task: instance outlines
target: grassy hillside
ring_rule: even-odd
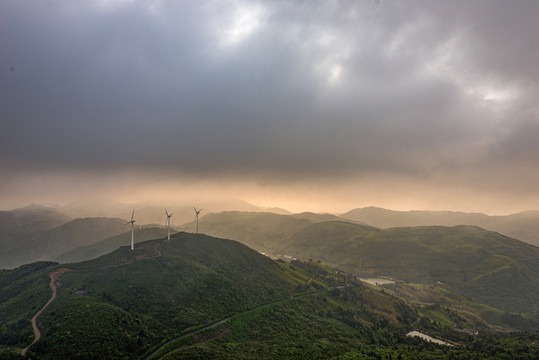
[[[381,228],[400,227],[423,226],[442,226],[475,225],[493,231],[499,232],[510,237],[524,241],[539,247],[539,211],[528,211],[520,213],[502,216],[490,216],[479,213],[472,213],[445,211],[396,211],[373,207],[355,209],[341,215],[344,218],[369,224]]]
[[[271,260],[237,242],[200,235],[182,233],[174,235],[171,241],[153,240],[139,244],[133,252],[126,246],[97,259],[68,265],[69,271],[64,273],[58,282],[58,296],[39,318],[43,338],[30,349],[32,357],[43,359],[72,358],[138,358],[161,342],[198,327],[231,316],[230,325],[235,331],[232,338],[234,342],[242,341],[256,334],[255,322],[262,330],[269,323],[277,321],[291,329],[293,319],[295,331],[309,334],[315,329],[324,329],[324,336],[336,339],[352,336],[345,343],[346,347],[362,339],[381,339],[389,331],[403,335],[405,331],[417,318],[417,313],[400,300],[364,286],[354,278],[316,263],[296,263],[292,265]],[[47,263],[38,263],[2,273],[2,283],[8,291],[3,294],[0,311],[10,312],[10,322],[1,333],[5,334],[3,344],[22,347],[32,338],[29,323],[30,317],[46,299],[47,276],[53,269],[67,266]],[[302,344],[293,345],[294,337],[289,333],[286,340],[295,353],[301,353]],[[35,307],[27,303],[30,291],[36,294]],[[259,339],[260,344],[268,342],[275,334],[268,333]],[[33,284],[25,290],[19,289],[22,283]],[[343,351],[343,346],[339,345],[333,352]],[[245,351],[250,352],[254,348],[252,343]],[[264,314],[272,314],[271,318],[265,320]],[[315,313],[309,313],[318,305]],[[378,329],[383,324],[385,330]]]
[[[45,331],[43,339],[31,349],[37,358],[95,358],[96,354],[112,354],[111,358],[130,358],[141,355],[152,346],[193,326],[201,325],[275,300],[289,298],[296,288],[307,282],[310,274],[299,269],[293,270],[287,265],[275,262],[237,242],[212,238],[206,235],[175,234],[170,242],[154,240],[139,244],[134,252],[125,246],[98,259],[67,265],[71,271],[62,274],[57,298],[40,318],[40,324]],[[34,312],[44,303],[49,294],[47,274],[52,271],[51,263],[2,272],[2,299],[0,313],[10,314],[2,332],[6,344],[21,346],[32,338],[29,320]],[[35,301],[27,302],[32,295]]]
[[[91,244],[109,237],[115,235],[125,232],[128,228],[125,224],[125,220],[114,218],[80,218],[60,224],[61,225],[45,229],[24,232],[23,230],[32,225],[20,225],[21,232],[14,231],[8,234],[2,235],[3,250],[0,256],[0,268],[8,268],[35,261],[44,260],[51,260],[61,254],[78,247]]]
[[[62,263],[73,262],[78,262],[96,258],[111,252],[122,246],[130,245],[131,239],[131,231],[127,231],[119,235],[113,236],[93,244],[79,247],[64,253],[54,258],[54,260]],[[151,228],[135,229],[135,244],[141,242],[153,239],[166,237],[167,229],[154,227]]]
[[[288,239],[283,251],[298,257],[318,259],[358,275],[369,276],[382,275],[391,276],[406,282],[443,285],[449,289],[475,301],[506,311],[532,313],[539,292],[539,248],[483,229],[471,226],[394,228],[379,230],[359,225],[340,222],[325,222],[311,225],[299,231]]]
[[[409,288],[401,288],[398,295],[413,300],[415,295],[439,303],[449,302],[454,307],[460,302],[467,302],[462,311],[478,314],[492,324],[511,327],[504,312],[535,314],[535,300],[539,295],[539,260],[538,248],[508,237],[472,226],[443,227],[439,226],[378,229],[370,226],[342,221],[326,221],[338,218],[328,215],[304,214],[283,216],[272,214],[231,212],[209,215],[201,220],[201,230],[240,241],[258,250],[274,255],[286,255],[303,259],[316,259],[361,276],[386,275],[414,284],[432,286],[419,292]],[[518,328],[527,329],[536,327],[524,321]],[[454,213],[456,223],[460,221],[465,214]],[[474,214],[479,218],[487,215]]]

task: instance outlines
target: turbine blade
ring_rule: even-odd
[[[131,217],[131,221],[133,221],[134,215],[135,208],[134,210],[133,208],[132,216]]]
[[[167,209],[165,207],[165,211],[168,218],[169,215]]]

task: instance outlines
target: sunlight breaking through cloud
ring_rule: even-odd
[[[219,44],[224,47],[233,46],[239,44],[247,39],[260,27],[263,20],[264,13],[264,9],[260,3],[247,3],[239,1],[233,1],[231,4],[232,10],[230,15],[223,28],[218,30]]]

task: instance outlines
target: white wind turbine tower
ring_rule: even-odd
[[[135,209],[134,208],[132,213],[131,220],[132,221],[127,222],[126,225],[129,224],[131,224],[131,250],[134,250],[134,232],[135,228],[134,224],[135,222],[134,217],[134,213]]]
[[[196,233],[198,233],[198,227],[199,217],[199,213],[200,213],[202,209],[197,210],[195,207],[193,207],[195,212],[196,228]]]
[[[172,212],[170,215],[165,207],[165,211],[167,216],[166,222],[167,220],[168,232],[168,240],[170,240],[170,219],[173,214]]]

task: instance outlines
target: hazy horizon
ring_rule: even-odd
[[[170,210],[169,212],[188,209],[191,214],[193,206],[203,210],[203,215],[210,213],[216,213],[224,211],[257,212],[273,212],[277,214],[297,214],[310,212],[324,214],[342,215],[353,210],[360,209],[374,208],[400,212],[445,212],[466,213],[470,214],[475,213],[490,216],[499,216],[512,215],[527,212],[539,212],[537,209],[529,209],[515,212],[503,213],[489,213],[478,211],[466,211],[455,209],[424,209],[418,208],[404,209],[400,209],[369,205],[348,208],[341,211],[332,211],[305,209],[299,209],[295,211],[287,208],[275,206],[264,206],[239,199],[208,199],[200,201],[193,199],[193,201],[159,201],[125,202],[108,199],[77,199],[64,203],[51,203],[47,202],[39,203],[35,202],[31,203],[26,203],[10,207],[0,207],[0,211],[8,211],[35,206],[39,206],[56,209],[62,212],[63,209],[69,209],[77,214],[86,214],[87,217],[104,216],[108,213],[118,213],[117,217],[128,219],[131,213],[131,208],[135,209],[142,208],[147,213],[149,209],[154,210],[159,209],[159,214],[152,212],[152,216],[157,218],[150,220],[159,222],[164,221],[164,209]],[[123,208],[127,209],[123,218],[119,213],[119,208]],[[109,206],[110,205],[117,206],[112,208],[103,207],[103,205]],[[103,215],[94,215],[97,213],[103,213]]]
[[[31,204],[64,204],[81,199],[108,199],[126,203],[200,201],[239,199],[260,207],[280,207],[295,213],[304,211],[342,213],[355,208],[374,206],[395,210],[449,210],[499,215],[539,209],[539,45],[537,41],[539,2],[476,1],[472,2],[402,1],[265,2],[261,1],[179,2],[124,0],[63,1],[6,1],[0,5],[0,209],[11,209]]]

